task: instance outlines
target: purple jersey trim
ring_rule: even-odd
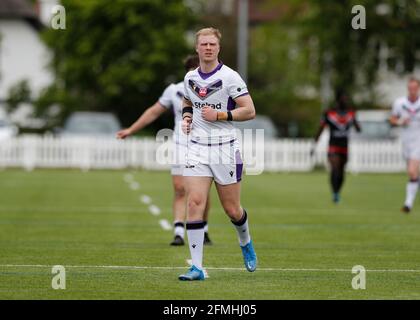
[[[200,76],[203,80],[205,80],[212,76],[213,75],[219,70],[222,68],[223,64],[221,61],[216,68],[212,71],[208,73],[205,73],[200,70],[200,66],[198,69],[198,72]]]
[[[249,95],[249,92],[248,92],[241,94],[233,98],[234,99],[236,99],[242,96]]]
[[[243,164],[241,157],[240,151],[238,150],[237,150],[235,155],[236,159],[236,174],[237,182],[241,181],[242,178]]]
[[[236,103],[231,97],[228,98],[227,107],[227,111],[231,111],[235,109]]]

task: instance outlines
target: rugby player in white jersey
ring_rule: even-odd
[[[240,184],[243,166],[235,128],[231,121],[245,121],[255,118],[255,110],[254,105],[246,85],[237,72],[224,65],[218,59],[221,35],[217,29],[211,28],[206,28],[196,32],[196,48],[200,61],[199,68],[187,73],[184,80],[185,89],[182,130],[191,136],[188,147],[187,156],[187,165],[184,172],[187,194],[187,221],[186,226],[189,245],[192,261],[192,266],[187,273],[179,276],[179,280],[204,280],[204,276],[202,263],[203,257],[203,244],[204,228],[203,219],[207,198],[211,185],[214,179],[221,205],[236,229],[246,268],[250,272],[255,271],[257,264],[257,259],[250,236],[247,213],[242,207],[240,201]]]
[[[394,102],[390,119],[390,123],[395,126],[402,126],[402,133],[403,155],[407,163],[407,171],[409,179],[406,188],[406,197],[404,205],[401,210],[403,213],[409,213],[413,206],[419,184],[420,150],[420,96],[419,98],[420,81],[415,78],[410,78],[408,82],[408,96],[406,96],[399,98]]]
[[[174,162],[171,169],[174,192],[173,206],[174,226],[174,239],[170,245],[177,246],[184,245],[186,210],[186,201],[184,180],[183,175],[183,171],[185,167],[186,137],[182,132],[180,125],[182,122],[182,101],[184,94],[184,83],[182,81],[176,84],[170,84],[164,91],[162,95],[156,103],[144,111],[144,113],[128,128],[117,132],[117,138],[123,139],[142,129],[154,121],[166,111],[172,108],[175,123],[173,139],[175,144]],[[184,64],[186,72],[196,69],[199,64],[198,56],[195,55],[186,57]],[[204,244],[212,244],[208,232],[208,226],[207,221],[210,202],[208,200],[204,213],[204,221],[205,229]]]

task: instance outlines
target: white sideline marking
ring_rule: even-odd
[[[147,204],[151,204],[152,200],[151,197],[150,197],[146,195],[141,195],[140,200],[142,203]]]
[[[131,183],[132,182],[134,178],[133,179],[133,175],[128,173],[129,174],[125,174],[124,177],[124,181],[128,183]]]
[[[137,182],[131,182],[130,187],[132,190],[138,190],[140,188],[140,184]]]
[[[160,221],[159,219],[159,223],[162,228],[167,231],[172,229],[172,227],[170,223],[165,219],[161,219]]]
[[[160,215],[161,211],[156,205],[150,205],[149,208],[150,213],[155,216],[156,216]]]
[[[181,269],[185,269],[185,266],[181,267],[173,266],[174,267],[166,266],[129,266],[95,265],[64,265],[65,267],[70,268],[87,268],[120,269],[147,269],[166,270]],[[334,268],[329,269],[313,268],[257,268],[257,271],[261,271],[302,272],[346,272],[350,273],[353,271],[350,269]],[[399,273],[397,272],[406,273],[420,273],[420,270],[416,269],[366,269],[366,272],[374,272],[383,273],[392,272]],[[50,268],[54,265],[42,265],[36,264],[30,265],[8,264],[4,264],[0,266],[1,267],[15,267]],[[231,267],[206,267],[207,270],[239,271],[245,270],[245,268]]]

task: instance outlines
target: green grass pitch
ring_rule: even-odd
[[[171,178],[169,172],[118,171],[36,170],[32,172],[17,170],[2,170],[0,174],[0,299],[420,299],[420,205],[418,200],[411,215],[404,215],[398,212],[404,198],[406,178],[404,174],[373,174],[347,175],[341,202],[338,206],[331,203],[327,176],[326,172],[277,174],[265,174],[258,176],[245,176],[242,188],[242,204],[249,212],[251,233],[259,260],[259,269],[253,273],[245,271],[235,231],[219,204],[214,188],[212,192],[212,206],[210,216],[210,232],[214,245],[205,248],[204,263],[210,278],[200,282],[179,282],[176,277],[187,269],[188,247],[169,247],[173,232],[162,229],[159,219],[171,221],[171,207],[172,193]],[[66,290],[53,290],[52,285],[52,265],[63,265],[66,269]],[[366,267],[366,290],[354,290],[351,285],[354,275],[350,271],[355,264]],[[162,209],[159,216],[151,215],[147,205],[140,201],[141,194],[150,196],[153,204]],[[131,190],[123,177],[129,172],[140,185],[139,190]]]

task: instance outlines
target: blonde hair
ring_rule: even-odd
[[[412,76],[410,77],[408,82],[410,83],[411,82],[416,82],[419,86],[420,84],[420,80],[414,76]]]
[[[218,29],[211,27],[207,27],[209,28],[203,28],[199,30],[196,34],[196,43],[198,43],[198,40],[199,36],[206,35],[212,35],[216,37],[220,43],[222,37],[221,33]]]

